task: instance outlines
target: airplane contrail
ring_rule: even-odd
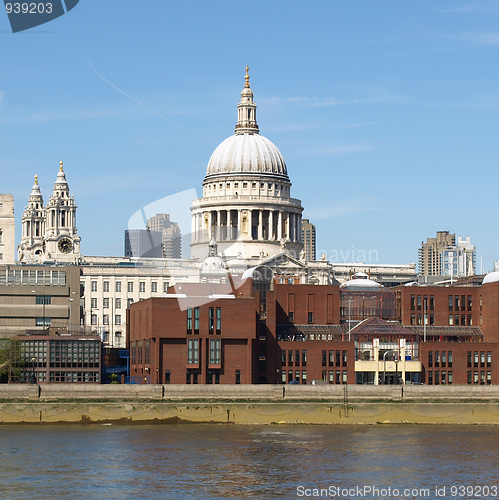
[[[185,129],[171,120],[146,105],[131,95],[124,91],[114,84],[107,79],[95,69],[91,63],[87,61],[88,64],[93,71],[104,81],[113,88],[122,94],[138,104],[150,112],[161,118],[167,122],[174,126],[180,130],[185,132]]]

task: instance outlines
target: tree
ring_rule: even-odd
[[[19,341],[7,339],[0,339],[0,383],[6,383],[19,382],[22,370],[26,365],[26,361],[22,351],[22,343]]]

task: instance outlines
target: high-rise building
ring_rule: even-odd
[[[162,234],[162,258],[181,258],[181,231],[177,222],[171,221],[170,214],[157,214],[147,220],[147,229],[151,231],[160,231]]]
[[[302,240],[304,247],[306,261],[316,261],[316,230],[315,226],[307,219],[302,219]]]
[[[13,264],[15,261],[15,230],[14,207],[14,196],[11,194],[0,194],[0,264]]]
[[[422,242],[421,248],[419,250],[419,274],[423,276],[433,276],[442,275],[442,252],[448,247],[453,247],[455,244],[455,234],[450,234],[449,231],[438,231],[435,238],[428,238],[426,243]]]
[[[448,247],[443,250],[441,258],[442,266],[441,274],[446,276],[459,277],[464,277],[476,275],[476,251],[475,246],[472,246],[469,235],[466,238],[458,237],[457,245]]]
[[[153,231],[146,229],[129,229],[125,231],[125,257],[144,258],[162,258],[162,233],[159,231]]]

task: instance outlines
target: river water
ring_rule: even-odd
[[[0,499],[155,499],[324,498],[408,498],[418,500],[422,498],[499,498],[499,426],[427,426],[405,425],[349,426],[283,425],[255,426],[201,424],[186,425],[92,425],[0,426]]]

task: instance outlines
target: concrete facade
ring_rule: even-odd
[[[18,266],[0,266],[0,337],[5,338],[23,333],[27,330],[35,330],[40,331],[52,327],[62,328],[68,331],[80,332],[80,268],[76,266],[38,266],[34,265]]]
[[[0,264],[15,264],[15,228],[14,205],[14,196],[11,194],[0,194]]]

